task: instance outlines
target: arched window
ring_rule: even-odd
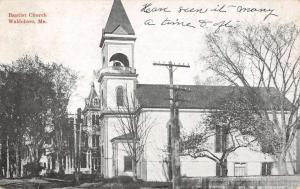
[[[116,91],[116,94],[117,106],[124,106],[124,102],[123,89],[122,87],[118,87]]]
[[[112,55],[109,61],[111,62],[112,61],[114,62],[113,66],[121,66],[123,65],[125,67],[129,67],[129,62],[127,56],[121,53],[117,53],[113,55]]]

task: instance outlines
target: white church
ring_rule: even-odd
[[[138,164],[138,177],[144,180],[153,181],[163,181],[167,180],[167,168],[166,161],[169,155],[166,151],[168,144],[168,124],[170,117],[169,100],[165,99],[169,97],[169,90],[166,85],[148,84],[142,84],[138,82],[138,74],[135,69],[135,64],[140,64],[134,60],[135,49],[134,48],[137,37],[123,6],[121,0],[114,0],[105,28],[103,30],[100,45],[102,52],[102,64],[99,75],[99,91],[96,91],[94,84],[92,84],[89,96],[86,98],[85,107],[83,111],[84,123],[89,128],[86,140],[87,149],[83,154],[83,160],[81,160],[81,171],[84,173],[93,173],[95,170],[100,172],[104,177],[111,177],[121,175],[132,175],[131,162],[123,146],[124,138],[117,132],[115,127],[119,124],[118,115],[113,111],[119,107],[124,105],[124,98],[133,94],[138,94],[138,99],[143,111],[149,114],[155,121],[148,137],[143,156]],[[181,104],[179,112],[179,118],[182,125],[183,129],[188,130],[196,126],[199,121],[213,109],[216,109],[214,102],[230,93],[233,87],[219,86],[212,86],[191,85],[183,87],[191,88],[191,92],[187,94],[190,102]],[[249,176],[262,175],[262,169],[269,169],[267,174],[276,174],[277,171],[272,158],[262,153],[252,151],[247,148],[240,148],[229,156],[227,160],[228,176]],[[203,176],[217,176],[217,166],[215,162],[206,158],[199,158],[195,159],[188,157],[181,157],[181,174],[184,176],[196,177]],[[288,168],[291,172],[300,160],[300,144],[298,142],[293,145],[288,161],[290,166]],[[66,173],[72,173],[73,169],[70,157],[66,169]],[[212,141],[211,145],[214,147],[216,142]],[[299,133],[295,140],[300,140]]]

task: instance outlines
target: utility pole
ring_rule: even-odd
[[[181,176],[180,157],[180,134],[179,115],[179,102],[182,101],[186,101],[188,100],[180,99],[179,92],[182,91],[191,91],[188,89],[179,87],[175,87],[173,88],[174,92],[174,100],[173,98],[174,106],[174,117],[173,124],[174,126],[172,130],[172,134],[173,140],[172,139],[173,145],[173,153],[172,158],[173,156],[172,166],[173,172],[174,170],[173,177],[174,177],[173,182],[173,189],[179,189],[181,185]]]
[[[78,183],[79,183],[79,180],[77,176],[77,136],[76,138],[77,132],[77,122],[75,122],[74,124],[73,122],[74,134],[74,159],[73,163],[74,167],[74,172],[75,182]]]
[[[173,61],[169,61],[169,63],[153,63],[154,66],[162,66],[166,67],[169,71],[169,78],[170,82],[169,86],[170,112],[171,127],[168,126],[168,151],[169,155],[168,174],[170,180],[172,180],[172,188],[175,189],[180,189],[181,183],[181,178],[180,157],[179,153],[180,133],[180,128],[178,122],[178,100],[179,102],[178,96],[176,91],[176,96],[174,93],[173,74],[176,69],[176,68],[181,67],[188,68],[191,66],[182,64],[175,64],[171,62]],[[176,88],[177,91],[180,88]]]

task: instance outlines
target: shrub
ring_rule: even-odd
[[[124,189],[139,189],[141,186],[141,184],[139,183],[128,183],[124,185]]]
[[[30,162],[28,163],[25,165],[24,164],[24,169],[25,175],[30,176],[39,176],[40,172],[45,168],[38,163],[36,162]]]
[[[123,183],[121,184],[133,183],[134,182],[132,177],[128,176],[117,176],[112,178],[112,182]]]

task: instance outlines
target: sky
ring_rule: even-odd
[[[190,68],[179,68],[174,74],[174,84],[195,84],[195,76],[203,83],[212,73],[208,71],[202,58],[206,51],[205,42],[205,34],[212,32],[223,32],[228,27],[241,27],[246,24],[259,24],[288,23],[293,22],[300,26],[300,1],[293,0],[283,1],[275,0],[259,1],[237,0],[233,1],[183,0],[121,0],[124,6],[135,32],[137,39],[135,43],[135,67],[137,71],[139,83],[167,84],[169,82],[167,68],[152,66],[154,62],[171,62],[190,64]],[[78,72],[80,77],[70,103],[69,111],[74,113],[78,107],[84,108],[84,98],[88,96],[91,82],[95,82],[97,88],[97,80],[93,75],[93,70],[101,69],[101,50],[99,46],[102,28],[104,28],[112,5],[113,0],[25,0],[0,0],[0,63],[7,64],[27,54],[32,55],[37,55],[45,62],[57,62],[69,67]],[[34,20],[36,24],[30,23],[9,23],[9,19],[15,20],[19,19]],[[31,16],[39,14],[47,17],[39,17],[47,23],[38,23],[39,18]],[[9,17],[10,13],[18,16],[26,14],[27,17]],[[169,22],[179,22],[182,23],[173,25]],[[147,8],[143,9],[148,4]]]

